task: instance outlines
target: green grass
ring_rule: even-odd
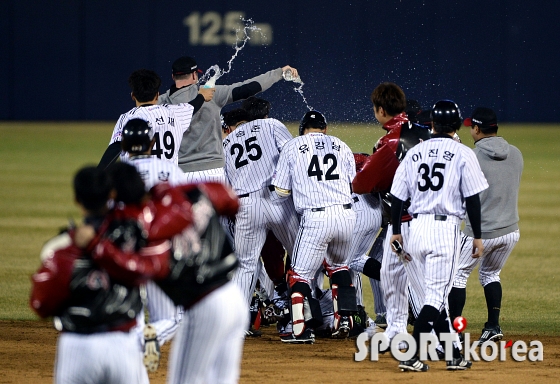
[[[71,181],[77,169],[86,164],[97,164],[108,143],[115,123],[5,123],[0,123],[0,178],[2,185],[0,191],[0,319],[36,319],[28,304],[30,284],[29,276],[39,267],[39,253],[43,243],[58,232],[59,228],[65,226],[70,217],[79,219],[79,212],[72,202]],[[560,150],[560,126],[536,124],[524,125],[502,124],[499,133],[523,152],[525,163],[519,202],[521,238],[501,274],[504,294],[501,325],[509,333],[532,335],[560,335],[558,320],[560,316],[560,266],[557,253],[560,248]],[[356,152],[370,153],[374,144],[385,132],[377,125],[345,125],[333,123],[329,128],[329,133],[340,137]],[[480,331],[486,318],[486,309],[482,289],[479,284],[477,275],[473,274],[468,282],[467,305],[463,314],[469,322],[468,329],[474,333]],[[372,312],[371,292],[366,282],[364,289],[368,312]],[[460,130],[463,143],[473,147],[468,130]],[[294,135],[297,131],[297,124],[287,124]]]

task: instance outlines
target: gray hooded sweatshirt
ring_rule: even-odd
[[[518,229],[518,195],[523,165],[523,158],[519,149],[509,143],[502,137],[494,136],[481,139],[476,142],[474,151],[479,161],[482,170],[489,184],[489,188],[480,193],[481,209],[481,219],[482,239],[492,239],[508,234]],[[467,216],[464,232],[467,236],[474,237],[471,226]]]
[[[184,134],[180,146],[178,164],[181,169],[185,172],[201,171],[224,167],[225,163],[222,145],[222,133],[220,116],[221,110],[224,106],[243,99],[269,88],[275,83],[282,79],[282,69],[278,68],[246,81],[229,85],[216,85],[213,100],[204,103],[198,112],[194,114],[189,128]],[[160,95],[158,104],[173,104],[186,103],[192,100],[198,95],[199,84],[193,84],[173,91],[169,90],[164,94]],[[245,85],[252,85],[249,91],[243,92],[241,96],[236,96],[235,90]]]

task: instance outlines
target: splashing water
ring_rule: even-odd
[[[227,70],[221,70],[218,65],[213,65],[200,77],[199,82],[204,82],[206,87],[213,88],[217,79],[230,72],[232,67],[232,63],[239,53],[246,45],[247,41],[251,39],[250,35],[250,31],[262,33],[260,28],[256,27],[253,20],[240,17],[240,18],[244,24],[243,31],[243,38],[239,37],[241,29],[236,29],[236,35],[235,52],[227,63]],[[240,42],[241,40],[241,44],[237,44]]]
[[[299,76],[295,77],[293,75],[292,71],[289,69],[283,72],[283,78],[287,81],[292,81],[292,82],[300,84],[299,87],[294,87],[293,90],[301,95],[302,98],[308,110],[313,110],[313,109],[308,103],[303,93],[303,87],[304,83],[303,82]]]
[[[199,79],[199,83],[204,83],[204,87],[211,88],[215,87],[216,80],[231,71],[233,62],[241,50],[246,46],[247,42],[251,39],[250,32],[257,32],[263,35],[261,29],[257,27],[252,19],[246,19],[240,16],[240,18],[244,25],[243,29],[236,29],[236,42],[234,47],[235,52],[227,63],[227,70],[223,70],[216,64],[209,67],[203,75]],[[283,73],[283,76],[286,81],[292,81],[300,86],[292,89],[299,94],[300,94],[308,110],[314,110],[308,103],[303,91],[304,84],[299,76],[294,78],[290,70],[289,69]],[[244,37],[240,38],[241,31]]]

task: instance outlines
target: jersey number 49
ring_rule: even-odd
[[[172,133],[166,130],[163,135],[163,139],[161,142],[159,132],[155,132],[154,137],[155,141],[154,146],[152,149],[151,154],[156,156],[161,160],[162,154],[168,159],[172,159],[174,155],[175,149],[174,139]]]

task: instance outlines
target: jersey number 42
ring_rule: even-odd
[[[313,154],[307,172],[309,177],[317,177],[317,181],[322,181],[323,174],[325,176],[325,180],[335,180],[339,179],[339,174],[333,172],[337,169],[337,159],[335,155],[331,153],[324,155],[322,162],[323,164],[328,167],[325,174],[321,168],[318,156]]]

